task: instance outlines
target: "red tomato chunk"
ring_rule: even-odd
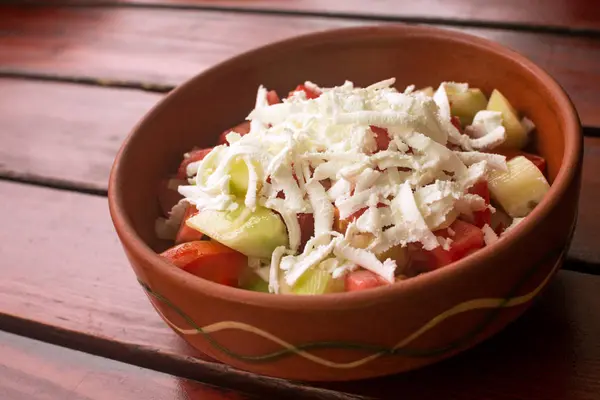
[[[247,260],[246,256],[215,241],[194,241],[181,244],[171,248],[160,254],[176,266],[188,272],[201,278],[225,285],[237,287],[239,278],[242,272],[247,266]]]
[[[221,133],[218,140],[218,144],[220,145],[227,144],[226,135],[233,131],[234,131],[242,136],[243,136],[249,133],[250,129],[250,121],[245,121],[232,128],[225,131]]]
[[[186,209],[182,222],[176,237],[175,242],[177,244],[199,240],[203,239],[203,233],[196,230],[187,226],[186,221],[190,218],[198,213],[198,211],[195,206],[190,204]]]
[[[193,162],[200,161],[214,148],[211,147],[209,148],[192,150],[189,154],[189,157],[183,159],[183,160],[179,167],[177,175],[177,179],[187,179],[187,166]]]
[[[455,116],[451,116],[451,122],[454,127],[462,134],[463,132],[462,126],[459,118]]]
[[[379,151],[383,151],[388,149],[389,144],[391,141],[387,129],[374,126],[370,126],[370,128],[374,134],[377,145],[377,150]]]
[[[417,273],[431,271],[442,267],[460,259],[477,250],[484,247],[484,240],[482,230],[474,225],[460,220],[455,220],[450,226],[450,228],[441,230],[434,232],[437,236],[441,236],[452,240],[449,250],[445,250],[440,246],[430,251],[424,250],[421,245],[413,244],[408,245],[411,259],[411,270]],[[449,229],[453,232],[453,236],[449,233]]]
[[[294,92],[303,91],[305,92],[307,99],[315,99],[319,97],[320,95],[321,94],[308,88],[304,85],[300,84],[302,85],[298,85],[294,91],[290,92],[288,97],[292,96]]]
[[[300,249],[303,249],[308,240],[313,236],[314,232],[314,217],[312,213],[298,213],[297,216],[300,228],[301,236],[301,240]]]
[[[508,149],[495,149],[491,151],[503,155],[507,158],[507,161],[518,156],[523,156],[529,160],[545,175],[546,164],[546,160],[542,157],[538,155],[525,152],[520,150]]]
[[[370,271],[366,270],[357,270],[350,273],[346,275],[345,282],[345,288],[347,292],[358,291],[377,287],[387,285],[388,283],[376,274]]]
[[[485,200],[486,205],[490,205],[490,194],[488,186],[487,181],[481,180],[471,187],[468,191],[471,194],[479,195],[481,197]],[[491,225],[491,211],[488,207],[486,209],[473,212],[473,224],[479,228],[483,228],[484,225]]]
[[[281,101],[276,91],[272,90],[267,93],[267,101],[269,105],[278,104],[276,103],[281,103]]]

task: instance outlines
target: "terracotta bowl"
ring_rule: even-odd
[[[245,53],[199,74],[170,93],[143,118],[122,146],[114,164],[109,187],[110,211],[120,240],[143,289],[164,321],[190,344],[210,356],[235,367],[265,375],[302,380],[351,380],[407,371],[447,358],[488,338],[524,312],[561,265],[575,226],[581,173],[582,141],[578,116],[565,92],[547,73],[522,56],[496,43],[452,31],[410,26],[377,26],[326,31],[279,42]],[[537,124],[537,151],[546,158],[552,187],[543,202],[505,239],[447,267],[386,287],[359,292],[312,296],[276,296],[217,285],[172,267],[154,252],[165,248],[165,244],[156,240],[153,226],[160,212],[155,190],[159,181],[175,171],[183,153],[195,146],[213,146],[219,133],[243,120],[253,105],[259,83],[284,95],[305,79],[326,86],[342,84],[347,78],[362,86],[390,77],[396,77],[399,89],[411,84],[436,87],[441,81],[465,81],[489,94],[494,87],[500,89],[513,104]]]

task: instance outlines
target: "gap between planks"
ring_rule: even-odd
[[[82,85],[95,87],[119,89],[130,89],[153,93],[165,94],[173,90],[176,86],[148,82],[129,80],[121,80],[97,78],[84,76],[62,75],[35,72],[23,70],[16,70],[0,68],[0,78],[11,79],[16,79],[32,81],[51,82]]]

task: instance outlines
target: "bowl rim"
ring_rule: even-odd
[[[565,194],[577,176],[582,158],[583,138],[578,114],[569,97],[561,86],[543,69],[518,52],[496,42],[459,31],[434,27],[399,24],[389,25],[375,24],[318,31],[289,38],[251,49],[215,65],[185,81],[164,97],[145,114],[132,129],[120,147],[110,172],[108,195],[110,213],[117,233],[125,248],[136,257],[176,281],[208,296],[225,301],[274,309],[294,310],[300,308],[305,311],[322,310],[320,311],[360,308],[375,302],[390,301],[397,296],[408,296],[424,287],[434,287],[438,283],[461,271],[475,268],[498,253],[504,253],[516,243],[522,240],[539,224],[545,219]],[[535,76],[555,98],[566,128],[563,160],[556,177],[548,193],[528,217],[514,227],[512,234],[501,240],[443,268],[386,286],[370,290],[309,296],[291,295],[275,295],[234,288],[194,277],[182,270],[175,268],[157,254],[137,235],[124,211],[122,200],[123,187],[119,183],[122,173],[122,161],[131,145],[132,137],[139,133],[180,92],[195,84],[195,82],[229,67],[248,57],[255,57],[290,45],[301,46],[313,43],[344,41],[353,36],[362,39],[371,36],[381,39],[393,38],[399,35],[409,35],[455,41],[494,53],[519,64]]]

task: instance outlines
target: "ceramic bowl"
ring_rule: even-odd
[[[238,368],[271,376],[311,381],[348,380],[391,374],[414,369],[454,355],[493,335],[525,311],[561,265],[575,226],[581,172],[582,140],[578,116],[565,92],[547,73],[519,54],[496,43],[452,31],[410,26],[374,26],[327,31],[286,40],[247,52],[199,74],[171,92],[142,119],[124,143],[116,159],[110,179],[109,196],[110,209],[116,230],[138,279],[158,313],[173,330],[193,346],[212,357]],[[219,133],[243,120],[254,104],[256,90],[260,83],[283,94],[308,79],[323,86],[341,85],[347,78],[362,86],[390,77],[396,77],[398,89],[410,84],[435,87],[442,81],[467,82],[489,94],[494,87],[502,91],[513,104],[537,125],[536,149],[546,158],[552,187],[543,202],[505,239],[444,268],[390,286],[359,292],[312,296],[269,295],[215,284],[174,268],[155,254],[166,246],[155,238],[154,223],[160,212],[155,189],[159,181],[175,171],[183,153],[195,146],[213,146]]]

